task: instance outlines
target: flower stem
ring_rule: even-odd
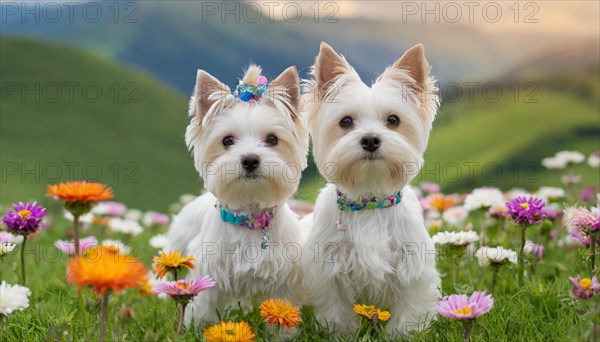
[[[454,282],[454,275],[453,266],[453,262],[452,258],[450,258],[449,263],[449,272],[448,272],[450,283],[450,290],[451,292],[454,291],[455,287]]]
[[[463,329],[462,336],[464,341],[466,342],[470,341],[471,332],[473,324],[473,320],[471,319],[467,320],[466,319],[463,323]]]
[[[275,328],[274,335],[274,342],[277,342],[278,340],[278,338],[280,330],[280,324],[277,324]]]
[[[479,219],[480,236],[479,245],[480,246],[484,246],[486,245],[485,236],[485,230],[484,225],[486,212],[485,210],[481,210],[481,215]]]
[[[79,215],[73,215],[74,217],[73,223],[74,227],[74,242],[75,256],[79,256],[79,244],[80,246],[79,239]]]
[[[85,298],[81,290],[78,292],[79,306],[79,314],[82,316],[84,324],[87,330],[89,323],[89,321],[88,314],[85,308]]]
[[[498,276],[500,266],[496,265],[493,265],[493,273],[492,288],[491,292],[494,293],[495,293],[495,288],[497,281],[497,274]]]
[[[26,286],[26,282],[25,259],[25,252],[27,237],[27,235],[23,235],[23,241],[21,247],[21,285]]]
[[[595,236],[592,234],[590,234],[590,255],[591,273],[594,273],[595,269],[595,254],[596,245]]]
[[[173,270],[173,275],[174,281],[178,281],[178,273],[176,268],[174,269]]]
[[[109,293],[106,293],[102,299],[101,302],[100,323],[100,333],[99,340],[104,342],[105,338],[107,319],[108,309]]]
[[[518,256],[518,282],[519,286],[523,286],[524,282],[523,280],[524,272],[524,256],[525,238],[525,234],[526,226],[521,224],[520,229],[520,233],[521,238],[520,245],[520,250]]]
[[[187,305],[188,304],[182,303],[180,302],[178,305],[180,311],[179,314],[179,318],[177,331],[177,335],[181,335],[183,331],[183,325],[185,309]]]

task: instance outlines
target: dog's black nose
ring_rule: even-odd
[[[362,137],[361,141],[361,145],[363,149],[369,152],[374,152],[380,147],[381,143],[381,141],[379,137],[374,135],[367,135]]]
[[[244,170],[249,171],[253,171],[259,167],[260,161],[259,157],[255,155],[244,155],[241,160]]]

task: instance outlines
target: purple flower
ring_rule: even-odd
[[[562,216],[562,210],[547,208],[546,207],[542,209],[542,213],[544,216],[546,218],[552,221],[554,221]]]
[[[535,256],[537,260],[541,260],[543,256],[544,252],[544,248],[543,245],[535,244],[535,243],[531,241],[527,241],[525,244],[523,252],[526,255],[533,255]]]
[[[98,242],[96,238],[92,236],[80,239],[79,250],[79,255],[81,255],[87,250],[94,247],[98,246]],[[74,242],[70,241],[57,240],[54,244],[56,248],[69,255],[75,255],[75,249]]]
[[[508,210],[508,215],[518,224],[527,224],[529,225],[541,223],[544,219],[544,215],[542,209],[544,208],[545,204],[543,200],[530,196],[528,197],[524,196],[520,196],[506,203]]]
[[[578,231],[574,231],[569,234],[569,236],[570,236],[578,241],[586,247],[589,247],[590,245],[590,237],[586,233]]]
[[[464,294],[454,294],[447,297],[439,302],[436,307],[436,311],[443,316],[455,320],[469,320],[474,319],[488,312],[493,308],[494,300],[492,296],[488,295],[484,292],[476,291],[470,297]]]
[[[188,300],[195,296],[199,293],[216,285],[215,281],[209,277],[203,277],[201,278],[194,279],[187,281],[182,280],[167,282],[162,282],[154,286],[153,293],[157,294],[164,293],[168,295],[173,299],[181,299]]]
[[[594,197],[596,193],[596,188],[592,185],[585,187],[578,193],[578,197],[581,202],[587,202],[591,201]]]
[[[573,214],[571,219],[568,223],[569,226],[574,227],[581,229],[589,229],[592,233],[600,229],[600,211],[593,213],[588,210],[584,208],[578,208]]]
[[[6,227],[16,234],[23,235],[27,235],[36,231],[40,226],[41,221],[46,214],[46,209],[36,204],[36,202],[32,203],[26,203],[20,202],[17,204],[13,204],[13,209],[9,210],[2,220],[2,221]]]
[[[571,277],[569,278],[573,286],[571,293],[572,296],[585,300],[593,297],[600,293],[600,284],[598,281],[596,275],[592,278],[583,278],[578,274],[577,277],[573,278]]]

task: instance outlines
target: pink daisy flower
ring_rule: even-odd
[[[594,297],[600,293],[600,284],[598,281],[596,275],[592,278],[583,278],[578,274],[577,277],[573,278],[571,277],[569,278],[573,286],[571,293],[572,296],[585,300]]]
[[[75,255],[75,247],[73,241],[68,241],[58,240],[54,242],[55,247],[64,253],[70,255]],[[79,255],[81,255],[87,250],[94,247],[98,246],[98,241],[96,237],[90,236],[80,240],[79,249]]]
[[[155,294],[164,293],[175,299],[182,297],[182,299],[190,299],[199,293],[207,289],[214,287],[216,283],[211,277],[203,277],[201,278],[193,279],[188,281],[182,280],[167,282],[162,282],[154,286],[153,291]]]
[[[455,320],[472,320],[490,311],[493,307],[494,301],[492,296],[480,291],[475,291],[470,297],[464,294],[454,294],[447,297],[439,302],[436,307],[436,311],[443,316]]]

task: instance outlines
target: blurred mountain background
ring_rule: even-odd
[[[262,66],[269,80],[290,65],[296,65],[305,78],[317,52],[320,41],[326,41],[345,56],[368,84],[410,46],[422,42],[445,100],[437,117],[427,155],[426,172],[417,178],[440,182],[448,191],[459,191],[485,184],[507,188],[519,186],[531,189],[557,181],[558,175],[541,169],[540,160],[562,149],[577,149],[587,154],[600,149],[600,53],[597,5],[578,2],[560,5],[538,2],[537,24],[516,23],[506,20],[496,23],[479,23],[421,20],[418,15],[407,16],[406,2],[331,2],[338,7],[328,8],[319,2],[320,16],[315,16],[308,3],[302,5],[304,15],[296,18],[269,17],[252,2],[148,1],[92,2],[88,3],[0,2],[1,144],[2,177],[0,203],[42,197],[47,181],[67,180],[70,162],[74,162],[75,179],[83,176],[110,183],[120,200],[136,207],[161,210],[183,193],[199,193],[202,187],[183,142],[187,103],[197,69],[204,69],[232,87],[251,61]],[[298,196],[312,200],[322,183],[313,166],[306,173]],[[481,175],[486,163],[497,163],[504,173],[497,179]],[[598,171],[581,166],[580,172],[590,181],[598,183]],[[568,29],[559,19],[572,15],[580,19],[576,28]],[[103,90],[99,99],[85,98],[82,88]],[[76,83],[74,99],[67,96],[65,84]],[[465,163],[479,163],[472,178]],[[459,176],[454,174],[453,164],[463,165]],[[39,99],[27,92],[28,88],[41,94]],[[504,18],[515,14],[504,7]],[[497,100],[493,94],[499,88],[503,94]],[[232,12],[223,18],[223,5]],[[55,82],[63,93],[56,97]],[[522,8],[520,16],[525,17],[527,8]]]

